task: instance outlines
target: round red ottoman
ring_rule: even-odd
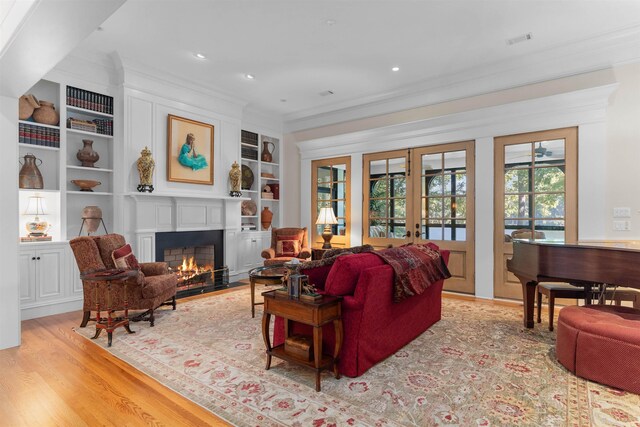
[[[581,377],[631,392],[640,394],[640,310],[621,306],[601,305],[581,306],[567,306],[560,311],[558,322],[556,352],[558,361],[572,372]]]

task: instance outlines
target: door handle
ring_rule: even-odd
[[[419,229],[420,228],[420,224],[418,223],[416,223],[415,226],[416,229]]]
[[[36,260],[36,257],[35,256],[30,259],[35,260]]]
[[[411,231],[407,231],[405,236],[407,237],[411,237]]]
[[[421,233],[422,232],[416,231],[415,233],[415,237],[418,238],[420,237]]]
[[[39,256],[35,259],[40,260],[40,257]]]

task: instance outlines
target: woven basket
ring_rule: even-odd
[[[74,130],[78,130],[90,132],[96,133],[97,128],[96,124],[92,122],[80,120],[72,118],[67,119],[67,127]]]

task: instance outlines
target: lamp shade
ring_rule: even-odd
[[[46,215],[44,198],[40,196],[30,196],[27,207],[23,214],[24,215],[33,215],[37,216],[42,215]]]
[[[328,207],[323,207],[320,211],[316,223],[318,225],[327,225],[338,224],[338,222],[332,208]]]

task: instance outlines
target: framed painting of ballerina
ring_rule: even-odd
[[[214,169],[214,126],[208,124],[168,114],[167,175],[168,181],[213,185]]]

